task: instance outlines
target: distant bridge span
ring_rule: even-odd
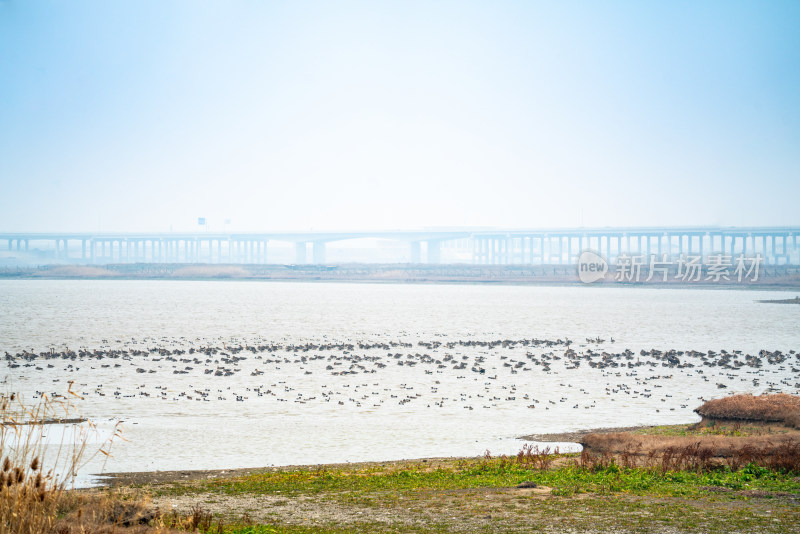
[[[162,263],[269,263],[267,251],[269,241],[294,243],[296,264],[310,263],[307,249],[311,248],[311,263],[324,264],[326,260],[326,243],[371,238],[408,243],[410,263],[440,263],[442,247],[459,243],[475,264],[573,264],[582,250],[591,249],[612,259],[621,254],[637,255],[666,254],[670,256],[719,254],[728,255],[761,255],[767,264],[800,264],[800,227],[616,227],[594,228],[402,230],[390,231],[206,233],[202,232],[171,233],[19,232],[0,233],[0,243],[6,243],[6,251],[31,252],[33,244],[55,261],[91,263],[139,262]]]

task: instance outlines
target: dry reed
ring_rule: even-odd
[[[85,452],[86,440],[73,444],[62,443],[57,449],[54,456],[46,458],[45,428],[48,420],[63,418],[70,413],[71,405],[66,401],[52,401],[45,395],[37,405],[27,406],[19,396],[14,393],[0,396],[0,453],[3,459],[0,474],[0,531],[23,534],[37,534],[50,531],[54,524],[59,506],[65,491],[72,482]]]
[[[694,411],[705,418],[715,419],[769,422],[780,422],[795,428],[800,428],[800,397],[793,395],[783,393],[779,394],[768,394],[757,396],[746,394],[741,394],[708,401]]]
[[[680,470],[703,471],[724,465],[736,470],[749,464],[753,464],[776,470],[800,473],[800,439],[795,435],[766,435],[738,438],[727,436],[677,436],[673,437],[638,435],[626,433],[589,434],[580,442],[584,447],[581,462],[585,464],[602,465],[617,463],[626,467],[657,467],[664,471]]]
[[[47,445],[45,430],[52,430],[50,422],[68,420],[76,407],[70,400],[82,398],[72,391],[70,383],[67,400],[54,401],[44,395],[36,405],[28,405],[16,394],[0,395],[0,500],[0,534],[99,534],[104,533],[148,534],[192,531],[212,534],[226,530],[220,519],[213,524],[211,514],[196,506],[188,515],[174,512],[164,514],[150,506],[148,501],[117,493],[93,494],[71,491],[78,471],[97,454],[109,456],[112,442],[122,438],[119,424],[114,427],[112,434],[96,451],[86,451],[90,433],[97,430],[90,421],[81,424],[71,424],[76,440],[63,438],[58,444]]]

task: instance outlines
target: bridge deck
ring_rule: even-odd
[[[38,260],[98,263],[124,262],[237,263],[269,263],[268,242],[283,242],[294,246],[294,263],[327,263],[327,244],[341,241],[371,239],[406,243],[408,253],[397,260],[404,263],[439,263],[443,260],[481,264],[573,264],[582,250],[592,250],[610,259],[632,255],[668,257],[722,255],[761,255],[767,264],[800,264],[798,241],[800,227],[725,227],[693,226],[689,227],[629,227],[518,229],[462,229],[458,228],[378,231],[217,233],[201,232],[166,233],[21,232],[0,232],[0,249],[21,256],[35,254]]]

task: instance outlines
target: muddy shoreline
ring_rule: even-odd
[[[84,417],[78,417],[74,418],[45,419],[40,421],[0,421],[0,425],[13,427],[20,425],[24,426],[28,425],[32,425],[36,426],[41,425],[75,424],[80,424],[89,420]]]
[[[758,303],[777,304],[800,304],[800,296],[791,299],[787,299],[765,300],[759,300]]]
[[[441,461],[455,459],[448,457],[430,457],[423,458],[383,461],[352,462],[343,464],[316,464],[226,469],[157,471],[111,473],[95,474],[98,478],[97,486],[104,487],[133,486],[170,483],[221,478],[232,478],[266,472],[308,470],[312,471],[327,468],[346,466],[350,468],[360,468],[377,466],[382,467],[401,467],[406,465],[431,464]],[[628,427],[609,427],[590,429],[572,432],[544,434],[530,434],[517,438],[526,441],[536,441],[548,443],[578,443],[584,436],[594,433],[606,433],[627,432],[655,428],[651,425]]]
[[[136,264],[101,264],[97,265],[61,264],[30,266],[0,266],[0,279],[62,279],[92,280],[103,279],[126,280],[176,280],[281,281],[324,282],[444,284],[495,284],[547,286],[585,286],[578,278],[575,266],[558,264],[530,265],[421,264],[368,264],[352,263],[317,265],[311,264],[293,265],[271,264],[173,264],[140,263]],[[746,289],[795,290],[800,286],[800,267],[791,265],[771,266],[763,267],[757,281],[739,282],[736,278],[714,282],[702,281],[688,282],[671,275],[667,281],[637,282],[616,282],[612,274],[591,285],[615,287],[657,287],[705,289]]]
[[[521,436],[517,439],[528,441],[535,441],[548,443],[555,442],[562,442],[579,443],[587,434],[603,434],[625,432],[631,432],[641,430],[645,430],[657,427],[659,425],[640,425],[642,426],[619,427],[606,427],[582,430],[562,433],[532,434]]]
[[[96,474],[91,476],[100,477],[96,484],[100,487],[107,486],[114,487],[159,484],[221,478],[234,478],[258,473],[301,470],[312,471],[328,468],[345,466],[356,469],[374,466],[389,467],[399,467],[414,464],[434,463],[438,461],[451,460],[453,458],[437,457],[426,458],[382,461],[353,462],[337,464],[315,464],[226,469],[132,472]]]

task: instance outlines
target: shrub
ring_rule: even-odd
[[[746,393],[708,401],[694,411],[703,417],[717,419],[742,420],[770,422],[781,422],[795,428],[800,428],[800,397],[788,394],[783,393],[754,396]]]

